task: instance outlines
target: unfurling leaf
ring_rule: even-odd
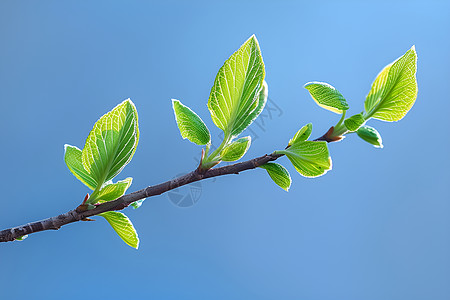
[[[327,83],[321,82],[312,82],[305,84],[305,88],[309,91],[312,97],[318,105],[326,109],[336,113],[341,114],[350,107],[348,105],[342,94],[332,86]]]
[[[289,173],[285,167],[277,163],[269,162],[259,167],[266,170],[268,174],[275,183],[283,189],[287,191],[288,191],[291,185],[291,178]]]
[[[116,199],[124,195],[126,191],[132,183],[132,178],[130,177],[124,180],[109,184],[105,185],[100,191],[96,197],[96,199],[90,199],[88,200],[95,201],[111,201]]]
[[[139,245],[139,239],[136,231],[133,225],[128,217],[122,213],[114,211],[109,211],[104,213],[98,214],[103,217],[104,217],[116,232],[123,241],[130,246],[137,249]]]
[[[414,46],[401,57],[394,62],[385,67],[378,75],[372,85],[372,87],[365,101],[366,119],[370,117],[389,122],[401,120],[411,108],[415,102],[418,90],[416,78],[417,62],[417,56]]]
[[[226,146],[221,152],[220,156],[220,160],[225,161],[234,161],[238,160],[244,156],[250,146],[251,142],[251,138],[252,137],[248,136],[246,137],[240,138],[237,140]]]
[[[127,99],[99,119],[95,124],[86,141],[85,147],[82,151],[82,162],[84,167],[98,184],[102,184],[114,178],[129,162],[134,154],[139,139],[138,118],[137,112],[135,107],[131,100]]]
[[[290,146],[296,143],[297,142],[305,141],[310,137],[312,130],[312,123],[309,123],[301,128],[294,136],[289,142],[288,146]]]
[[[322,141],[305,141],[301,142],[297,142],[287,149],[280,151],[276,151],[276,153],[285,154],[299,173],[306,177],[317,177],[322,175],[332,168],[332,163],[327,146],[327,143]]]
[[[344,119],[344,124],[348,130],[353,132],[354,131],[358,130],[358,128],[364,124],[365,120],[365,119],[362,114],[357,114],[350,117],[345,120]]]
[[[381,136],[375,128],[368,126],[361,126],[356,132],[359,137],[365,141],[373,145],[378,148],[383,148],[382,140]]]
[[[93,190],[95,189],[98,184],[96,180],[92,178],[88,171],[86,171],[82,163],[82,151],[77,147],[66,144],[65,147],[65,152],[64,159],[69,169],[77,179],[78,179],[88,187]]]
[[[215,125],[224,131],[225,138],[232,138],[238,135],[248,127],[262,110],[264,106],[267,96],[267,86],[263,89],[263,82],[265,74],[264,65],[258,42],[254,34],[234,53],[230,57],[219,70],[212,88],[208,102],[208,107]]]
[[[200,117],[188,107],[184,105],[178,100],[173,99],[172,102],[175,115],[178,126],[183,139],[187,139],[194,143],[198,145],[205,145],[210,142],[210,135],[209,131],[207,127]]]

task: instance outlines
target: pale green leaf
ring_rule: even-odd
[[[123,241],[130,246],[137,249],[139,245],[139,239],[136,231],[133,225],[128,217],[124,214],[119,212],[113,211],[102,213],[98,215],[104,217],[116,232]]]
[[[310,137],[312,130],[312,123],[309,123],[301,128],[294,136],[289,142],[288,146],[290,146],[297,142],[305,141]]]
[[[127,99],[112,110],[100,118],[95,124],[86,141],[85,147],[82,151],[82,162],[84,167],[99,184],[109,181],[119,173],[131,159],[134,154],[139,139],[138,120],[137,110],[131,100]]]
[[[291,178],[289,173],[285,167],[277,163],[269,162],[259,167],[266,170],[268,174],[275,183],[283,189],[287,191],[288,191],[291,185]]]
[[[381,136],[375,128],[365,125],[366,126],[361,126],[356,132],[359,137],[365,141],[373,145],[378,148],[383,148],[382,140]]]
[[[132,209],[138,209],[143,203],[145,199],[141,199],[136,201],[132,203],[131,202],[131,206],[134,208]]]
[[[304,141],[302,142],[298,142],[286,149],[281,151],[276,151],[276,153],[285,154],[294,166],[297,171],[302,175],[306,177],[317,177],[322,175],[332,168],[332,163],[327,146],[327,143],[322,141]]]
[[[111,201],[116,199],[124,195],[126,191],[132,183],[132,178],[130,177],[124,180],[114,183],[108,184],[103,187],[98,194],[95,199],[89,199],[91,203],[94,201],[96,202],[101,200],[102,201]]]
[[[25,235],[21,236],[15,239],[17,241],[21,241],[25,240],[28,236],[29,235]]]
[[[304,86],[310,93],[315,102],[320,106],[326,109],[336,113],[341,114],[350,107],[348,105],[342,94],[332,86],[327,83],[321,82],[310,82]]]
[[[370,117],[389,122],[401,120],[411,108],[415,102],[418,90],[416,78],[417,62],[417,56],[414,46],[401,57],[394,62],[385,67],[377,76],[367,97],[365,102],[366,120]]]
[[[268,85],[266,81],[263,81],[263,83],[262,87],[259,92],[259,95],[258,104],[255,110],[251,112],[251,113],[248,118],[247,118],[243,121],[245,121],[242,126],[244,128],[242,131],[250,125],[260,114],[263,110],[266,104],[268,97]]]
[[[365,120],[365,119],[362,114],[357,114],[350,117],[344,120],[344,124],[348,130],[353,132],[354,131],[358,130],[358,128],[364,124]]]
[[[64,147],[65,149],[65,153],[64,158],[65,162],[69,169],[77,179],[78,179],[88,187],[93,190],[95,189],[98,183],[94,178],[92,178],[88,171],[86,171],[82,163],[82,151],[77,147],[66,144]]]
[[[199,116],[188,107],[184,105],[178,100],[173,99],[172,102],[175,115],[178,126],[183,139],[187,139],[194,143],[198,145],[205,145],[210,142],[210,134],[208,129],[205,124]]]
[[[220,156],[220,160],[225,161],[235,161],[243,157],[244,155],[247,151],[250,146],[251,142],[251,138],[252,137],[248,136],[246,137],[240,138],[237,140],[228,145],[221,151]]]
[[[258,42],[254,34],[234,53],[230,57],[219,70],[212,88],[208,102],[208,107],[215,125],[224,131],[226,138],[231,138],[236,136],[248,127],[264,106],[266,97],[261,97],[263,87],[263,82],[265,74],[264,66]],[[264,99],[263,103],[260,99]]]

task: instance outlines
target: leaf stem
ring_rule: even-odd
[[[204,158],[202,165],[207,167],[207,163],[210,163],[217,160],[218,159],[223,148],[229,143],[230,139],[230,137],[226,135],[224,139],[218,148],[216,149],[208,156],[206,152],[205,156],[205,160]],[[208,149],[209,151],[209,146]]]
[[[344,121],[346,113],[346,111],[344,110],[340,119],[336,125],[335,124],[335,128],[339,127]]]
[[[346,114],[346,111],[343,111],[343,113],[339,121],[338,122],[334,127],[334,129],[331,135],[331,138],[336,137],[340,137],[344,135],[348,132],[348,130],[345,125],[344,122]]]

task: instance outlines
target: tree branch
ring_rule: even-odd
[[[237,163],[230,165],[211,169],[204,171],[197,169],[187,174],[157,185],[151,186],[123,196],[115,200],[98,205],[93,209],[88,210],[81,205],[75,209],[63,214],[43,220],[7,229],[0,231],[0,242],[4,242],[13,241],[18,238],[25,235],[46,230],[57,230],[62,226],[71,223],[83,220],[87,220],[87,218],[104,212],[111,211],[121,210],[127,207],[133,202],[150,197],[162,194],[168,191],[187,184],[208,178],[231,174],[238,174],[243,171],[247,170],[254,169],[268,162],[276,160],[283,155],[271,154],[266,155],[246,161]]]

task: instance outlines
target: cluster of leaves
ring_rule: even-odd
[[[268,89],[267,85],[264,81],[265,69],[258,42],[253,35],[228,59],[220,69],[217,75],[208,100],[208,106],[214,124],[224,132],[224,138],[219,147],[212,151],[211,146],[211,136],[207,127],[201,118],[189,108],[177,100],[173,100],[173,107],[177,123],[182,136],[199,145],[206,145],[201,164],[201,169],[206,170],[223,161],[229,162],[238,160],[244,156],[251,143],[251,136],[238,138],[241,133],[256,119],[263,109],[267,101]]]
[[[210,131],[204,122],[194,111],[177,100],[172,100],[176,121],[182,137],[204,147],[198,171],[203,173],[223,161],[232,162],[241,159],[250,147],[251,141],[250,136],[238,137],[258,116],[264,108],[268,95],[268,84],[264,81],[265,68],[258,41],[253,35],[235,52],[225,62],[216,76],[208,101],[208,107],[214,124],[223,131],[224,137],[219,146],[213,150]],[[343,115],[337,125],[331,128],[321,139],[309,141],[312,130],[312,124],[305,125],[298,131],[283,150],[274,151],[273,155],[285,155],[300,175],[307,177],[316,177],[325,174],[332,166],[327,142],[341,140],[345,134],[356,132],[359,137],[377,147],[382,147],[381,138],[375,129],[364,124],[371,118],[387,121],[397,121],[404,117],[414,103],[417,94],[416,71],[416,55],[414,47],[396,61],[385,67],[375,80],[365,102],[365,111],[345,119],[345,115],[349,107],[344,97],[330,84],[319,82],[312,82],[305,85],[313,98],[321,107]],[[133,178],[127,178],[116,183],[112,181],[132,158],[139,140],[138,117],[134,104],[128,99],[100,118],[90,133],[82,150],[70,145],[65,145],[65,161],[71,172],[94,192],[87,196],[82,206],[89,210],[101,203],[114,200],[123,195],[131,184]],[[122,212],[106,212],[101,214],[128,245],[137,248],[139,243],[137,234],[130,220]],[[291,177],[286,168],[278,163],[270,162],[261,166],[275,183],[288,192],[291,185]],[[132,204],[136,208],[140,206],[142,200]]]
[[[418,90],[416,78],[417,62],[417,56],[414,46],[402,56],[384,68],[378,75],[373,83],[370,91],[366,98],[364,105],[364,111],[345,119],[346,111],[350,108],[342,94],[332,86],[326,83],[320,82],[312,82],[305,85],[314,100],[322,107],[331,111],[342,115],[341,120],[324,136],[324,140],[331,141],[341,140],[345,134],[356,132],[358,136],[376,147],[383,148],[382,140],[380,135],[376,129],[364,124],[371,118],[389,122],[398,121],[404,117],[414,104],[416,99]]]
[[[114,200],[124,195],[132,182],[132,177],[113,183],[113,180],[130,161],[135,153],[139,138],[138,119],[137,111],[131,100],[127,99],[99,119],[95,124],[87,139],[83,150],[71,145],[65,145],[65,161],[70,171],[83,183],[94,192],[82,202],[86,209],[94,208],[98,204]],[[121,212],[109,211],[101,214],[109,223],[121,238],[130,246],[138,249],[139,239],[135,229],[128,217]],[[139,204],[133,203],[137,209]]]
[[[356,132],[359,137],[377,147],[382,147],[381,137],[375,129],[364,124],[371,118],[387,121],[397,121],[404,117],[414,103],[417,95],[416,70],[416,53],[413,46],[408,52],[391,64],[385,67],[375,80],[365,102],[365,112],[344,118],[349,106],[341,93],[329,84],[321,82],[306,83],[305,87],[319,106],[343,116],[336,126],[332,127],[321,140],[308,141],[312,131],[312,123],[302,127],[289,142],[285,149],[275,151],[274,154],[286,155],[298,173],[306,177],[319,177],[332,168],[332,163],[326,142],[341,140],[346,134]],[[223,161],[236,161],[243,157],[250,145],[252,139],[248,136],[239,138],[239,134],[243,132],[263,110],[268,94],[268,87],[264,79],[264,64],[256,37],[252,36],[226,61],[217,74],[208,102],[208,106],[213,122],[224,132],[224,139],[218,148],[211,152],[211,138],[208,128],[199,116],[178,100],[173,100],[173,109],[182,136],[199,145],[206,145],[200,167],[206,170]],[[260,167],[266,170],[275,183],[287,191],[291,184],[291,177],[285,167],[278,163],[270,162]]]

